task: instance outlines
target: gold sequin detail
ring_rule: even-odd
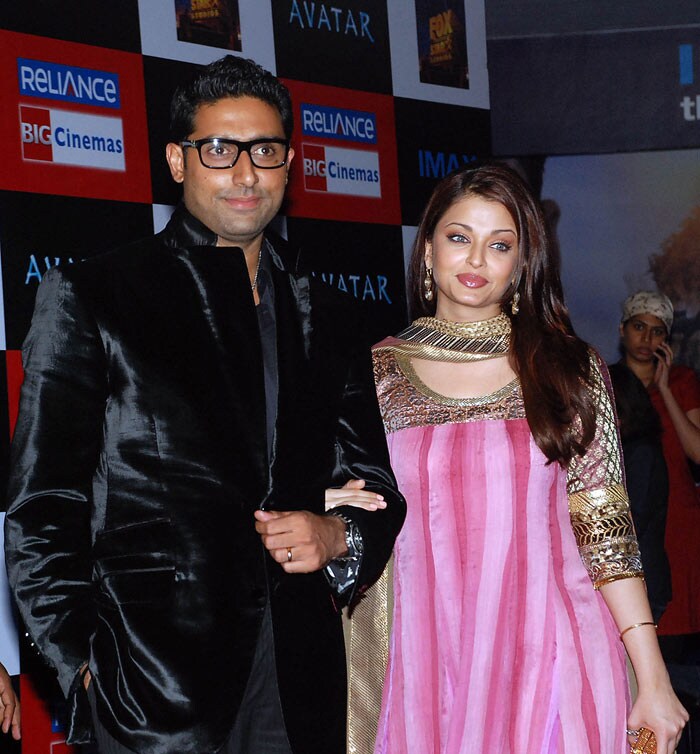
[[[421,383],[414,383],[409,375],[403,371],[395,353],[388,349],[373,350],[374,373],[380,407],[386,434],[412,427],[476,421],[488,419],[508,419],[525,418],[524,407],[518,381],[513,381],[493,394],[477,398],[455,399],[445,397],[431,391]]]
[[[595,353],[591,351],[592,388],[596,407],[596,430],[594,438],[583,457],[575,456],[569,464],[567,476],[567,491],[571,494],[582,490],[599,489],[623,483],[623,474],[616,420],[613,405],[601,371],[604,366]]]
[[[392,577],[392,562],[391,560],[378,580],[363,596],[353,609],[350,619],[346,624],[346,651],[348,663],[347,754],[369,754],[373,753],[378,724],[378,718],[381,707],[382,691],[389,653],[389,637],[391,625],[390,604]]]
[[[497,316],[483,321],[462,323],[443,320],[432,317],[419,318],[398,335],[391,347],[394,351],[410,356],[431,360],[451,362],[470,362],[484,360],[506,355],[510,346],[511,322],[503,312]]]
[[[614,410],[610,394],[605,381],[606,368],[595,352],[591,351],[592,388],[596,407],[596,429],[594,438],[583,457],[575,456],[567,468],[567,488],[572,525],[582,559],[596,588],[619,578],[643,576],[640,554],[631,516],[628,497],[624,486],[621,454]]]
[[[475,407],[481,407],[498,402],[503,398],[516,390],[520,384],[516,378],[498,390],[483,396],[458,398],[445,396],[432,390],[418,376],[409,357],[402,353],[396,353],[396,360],[401,370],[414,387],[424,395],[438,403],[450,406]]]
[[[627,494],[623,485],[619,484],[603,489],[578,492],[569,496],[569,508],[573,530],[582,559],[596,588],[610,581],[623,576],[642,576],[642,569],[638,546],[631,518]]]

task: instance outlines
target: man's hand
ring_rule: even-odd
[[[20,703],[16,696],[11,683],[10,677],[4,666],[0,663],[0,713],[2,716],[2,732],[6,733],[11,730],[12,737],[16,740],[20,740],[21,735],[20,714]]]
[[[261,536],[264,546],[287,573],[308,573],[322,569],[333,559],[348,554],[345,539],[345,521],[335,516],[324,516],[305,511],[266,511],[258,510],[254,513],[256,521],[256,530]]]

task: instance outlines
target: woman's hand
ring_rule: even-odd
[[[386,508],[386,503],[382,495],[363,489],[365,485],[365,481],[361,479],[351,479],[341,488],[334,488],[326,489],[325,494],[325,508],[326,512],[338,506],[348,505],[364,509],[369,511],[373,511]]]
[[[667,677],[658,686],[650,690],[640,688],[639,692],[628,719],[628,729],[637,730],[642,727],[652,730],[656,734],[658,754],[674,754],[683,729],[689,718],[688,714],[677,698]],[[632,744],[636,740],[636,736],[630,736],[628,740]]]
[[[655,371],[653,381],[660,391],[662,392],[668,389],[669,372],[673,361],[673,352],[668,342],[664,342],[656,349],[655,354],[657,358]]]

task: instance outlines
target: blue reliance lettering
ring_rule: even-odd
[[[303,103],[301,107],[302,121],[302,129],[304,134],[368,144],[377,144],[376,114],[368,112],[348,110],[330,107]]]
[[[113,109],[120,108],[119,78],[117,74],[84,68],[21,58],[17,58],[20,94],[27,96],[86,104]]]

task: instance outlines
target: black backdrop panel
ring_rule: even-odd
[[[90,257],[153,232],[152,211],[151,205],[7,192],[0,192],[0,247],[4,297],[11,305],[5,307],[7,349],[20,349],[30,323],[37,287],[48,268]]]
[[[277,71],[279,76],[298,80],[382,93],[391,93],[392,87],[388,24],[386,2],[371,2],[351,0],[336,0],[332,2],[306,2],[302,0],[276,0],[272,3]]]
[[[141,52],[138,6],[138,0],[41,0],[3,0],[0,4],[0,28],[36,35],[133,52]]]
[[[328,285],[358,300],[367,312],[365,340],[368,346],[391,334],[398,332],[406,323],[406,313],[402,239],[400,227],[375,224],[365,224],[294,218],[287,218],[287,235],[291,243],[304,246],[304,265]]]
[[[151,159],[152,190],[154,203],[173,205],[177,203],[181,196],[181,187],[172,180],[165,158],[165,147],[169,140],[169,113],[171,97],[177,85],[190,78],[199,67],[195,64],[152,57],[143,56],[146,109],[149,126],[149,150]]]
[[[436,183],[449,172],[464,164],[487,157],[490,153],[490,130],[489,111],[434,103],[427,107],[424,102],[410,99],[395,98],[395,112],[397,135],[399,178],[403,224],[415,225]]]

